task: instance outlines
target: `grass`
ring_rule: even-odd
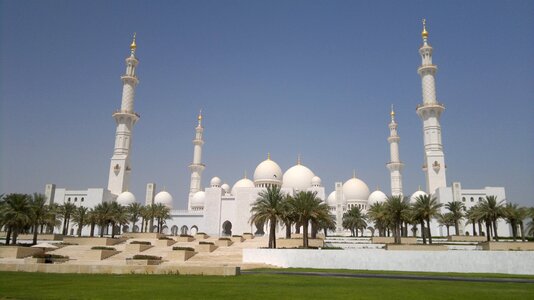
[[[529,299],[534,293],[534,284],[514,283],[483,283],[378,279],[340,278],[260,274],[256,275],[244,275],[232,277],[200,276],[154,275],[106,275],[0,272],[0,298],[23,299],[166,299],[186,297],[190,299],[471,299]]]

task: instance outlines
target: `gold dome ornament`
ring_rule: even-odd
[[[423,26],[423,30],[421,34],[423,39],[426,41],[426,38],[427,40],[429,34],[427,30],[426,29],[426,19],[422,19]]]
[[[133,38],[132,42],[130,46],[132,56],[134,53],[135,55],[136,45],[136,34],[134,31]]]

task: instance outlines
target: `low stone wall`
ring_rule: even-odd
[[[24,258],[39,253],[43,253],[43,249],[39,248],[26,247],[14,246],[1,246],[0,249],[0,258]]]
[[[399,244],[386,244],[385,250],[396,250],[427,251],[447,251],[448,247],[444,245],[407,245]]]
[[[162,263],[162,260],[157,260],[139,259],[127,259],[126,262],[127,265],[142,266],[158,265]]]
[[[245,240],[252,239],[254,239],[254,235],[250,233],[245,233],[242,235]]]
[[[243,242],[245,239],[241,236],[234,236],[232,237],[231,238],[232,242],[237,243]]]
[[[87,260],[103,260],[107,258],[117,254],[121,252],[120,251],[112,250],[90,250],[84,255],[84,259]]]
[[[165,274],[198,275],[229,276],[240,275],[240,268],[233,266],[207,267],[209,266],[181,266],[171,265],[139,266],[117,265],[86,265],[64,264],[0,264],[0,271],[25,272],[65,273],[107,274]]]
[[[171,261],[185,261],[192,257],[196,254],[196,252],[187,250],[173,250],[167,255],[167,259]]]
[[[219,247],[224,247],[222,246],[226,247],[230,246],[234,243],[230,240],[217,240],[213,243]]]
[[[44,240],[59,241],[63,240],[64,236],[60,234],[38,234],[37,239],[40,240]],[[33,234],[19,234],[17,238],[19,240],[33,240]],[[0,236],[0,237],[4,237],[6,236],[5,233],[1,235]]]
[[[371,238],[371,243],[376,244],[392,244],[396,241],[394,241],[394,237],[379,237],[375,236]],[[417,244],[417,238],[415,237],[401,237],[401,244]]]
[[[162,240],[158,240],[155,242],[155,246],[162,247],[167,247],[172,245],[176,243],[176,241],[172,240],[168,240],[164,239]]]
[[[125,246],[125,251],[128,252],[142,252],[154,246],[150,245],[140,244],[128,244],[126,245]]]
[[[286,249],[243,249],[243,263],[263,263],[285,268],[298,268],[343,269],[405,271],[426,272],[492,273],[534,275],[534,252],[530,251],[478,251],[466,250],[444,251],[390,251],[377,249],[330,250]]]
[[[110,238],[102,237],[104,238],[96,237],[65,237],[63,240],[64,243],[67,243],[80,245],[103,246],[109,246],[121,243],[127,240],[128,239],[124,237],[118,238],[113,238],[115,239]]]
[[[505,251],[509,250],[522,251],[534,251],[534,242],[485,242],[480,244],[481,245],[483,250],[498,251]]]
[[[178,242],[191,242],[195,240],[195,238],[193,237],[184,237],[176,236],[178,237],[174,237],[174,240]]]
[[[303,246],[303,239],[301,238],[293,238],[291,239],[278,239],[276,240],[276,244],[277,248],[298,248]],[[308,239],[308,245],[311,247],[324,247],[324,240],[320,239]]]
[[[195,248],[196,252],[212,252],[218,248],[216,245],[206,244],[198,244],[200,245],[196,245]]]
[[[158,233],[140,232],[135,232],[133,233],[124,233],[123,232],[122,237],[129,238],[133,238],[138,239],[136,238],[145,239],[160,239],[158,238],[165,236],[162,234]]]
[[[452,236],[448,236],[447,240],[451,242],[483,242],[487,241],[487,237],[483,236],[458,236],[454,235]]]

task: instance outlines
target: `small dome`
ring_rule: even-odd
[[[221,187],[226,193],[230,193],[230,186],[227,184],[225,183],[221,185]]]
[[[154,202],[156,204],[162,204],[172,209],[173,203],[173,198],[170,193],[169,193],[166,191],[162,191],[155,195]]]
[[[368,186],[361,180],[355,177],[353,177],[345,182],[343,185],[343,189],[344,199],[348,201],[353,200],[362,200],[366,201],[369,197],[370,192]]]
[[[321,186],[322,182],[320,177],[316,176],[314,176],[311,180],[311,182],[312,186],[317,187]]]
[[[236,182],[232,188],[231,192],[234,196],[235,195],[236,189],[239,188],[253,188],[254,186],[254,182],[247,178],[244,178]]]
[[[387,195],[381,191],[377,189],[369,195],[368,202],[369,205],[372,205],[376,203],[381,203],[386,201],[387,199]]]
[[[298,190],[306,190],[312,186],[312,180],[315,176],[313,172],[308,168],[300,164],[297,164],[286,171],[283,176],[283,187],[292,188]]]
[[[411,195],[410,199],[410,203],[414,203],[416,202],[418,197],[421,196],[429,195],[427,193],[421,190],[419,190],[417,191]]]
[[[327,198],[327,201],[326,201],[329,206],[336,206],[337,202],[336,201],[335,195],[336,197],[336,191],[334,191],[330,193]]]
[[[206,195],[204,191],[199,191],[194,194],[191,202],[191,206],[194,207],[204,207],[204,206]]]
[[[131,204],[136,202],[136,198],[135,198],[134,194],[128,191],[126,191],[122,193],[117,197],[117,203],[123,206],[127,206]]]
[[[215,176],[217,177],[213,177],[210,182],[210,186],[213,187],[220,187],[222,182],[222,181],[219,177]]]
[[[253,178],[254,178],[254,183],[257,184],[265,183],[270,184],[282,184],[282,171],[277,163],[268,158],[262,162],[256,167]]]

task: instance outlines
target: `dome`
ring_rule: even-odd
[[[221,187],[226,193],[230,193],[230,186],[227,184],[225,183],[221,185]]]
[[[322,182],[320,177],[316,176],[314,176],[311,180],[312,187],[313,186],[321,186],[321,184]]]
[[[191,202],[191,206],[194,207],[203,207],[205,201],[206,195],[204,191],[199,191],[194,194]]]
[[[256,167],[253,178],[255,184],[267,183],[271,183],[280,184],[282,180],[282,171],[277,163],[268,158],[262,162]]]
[[[154,202],[156,204],[162,204],[168,207],[168,208],[172,208],[173,203],[173,199],[170,193],[169,193],[165,191],[162,191],[155,195]]]
[[[126,191],[122,193],[117,197],[117,203],[123,206],[127,206],[131,204],[136,202],[136,199],[133,193]]]
[[[344,199],[348,201],[353,200],[362,200],[366,201],[369,197],[370,192],[368,186],[361,180],[357,178],[353,177],[345,182],[343,185],[343,189]]]
[[[381,191],[377,189],[369,195],[368,202],[369,205],[372,205],[376,203],[382,203],[386,201],[387,199],[387,195]]]
[[[410,199],[410,203],[414,203],[418,200],[415,200],[420,196],[428,195],[427,194],[427,193],[421,190],[419,190],[417,191],[411,195]]]
[[[308,168],[300,164],[297,164],[286,171],[283,176],[283,187],[292,188],[298,190],[306,190],[312,186],[312,180],[315,176],[313,172]]]
[[[215,176],[217,177],[213,177],[210,182],[210,186],[213,187],[220,187],[222,182],[222,181],[219,177]]]
[[[249,188],[254,187],[254,182],[247,178],[244,178],[236,182],[232,188],[231,192],[235,195],[236,188]]]
[[[332,192],[328,195],[326,203],[330,206],[336,206],[336,201],[335,194],[336,196],[336,191],[334,191]]]

